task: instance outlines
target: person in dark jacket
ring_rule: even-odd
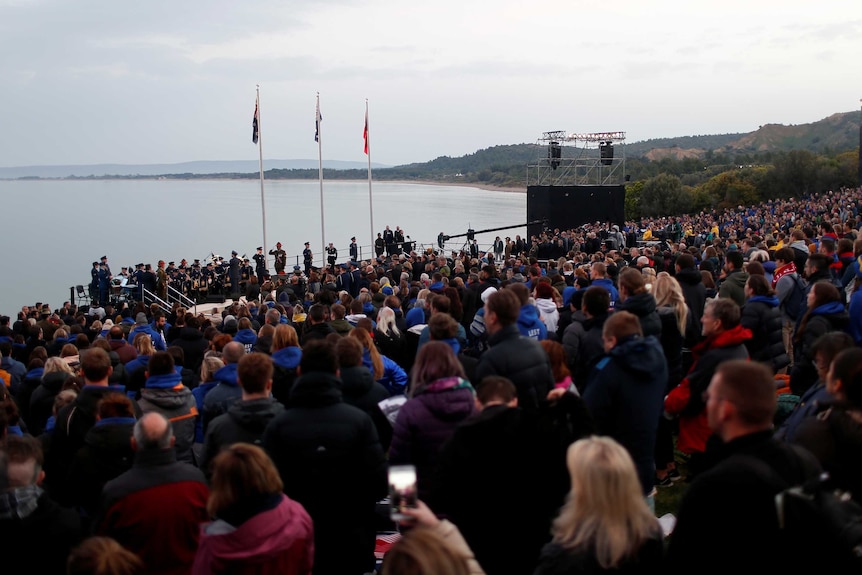
[[[242,344],[232,341],[224,346],[221,358],[225,366],[214,374],[214,379],[219,383],[206,393],[204,400],[202,418],[202,427],[205,435],[209,424],[209,423],[218,416],[226,412],[233,403],[241,398],[242,392],[237,379],[237,368],[239,360],[245,355],[245,350]]]
[[[732,299],[738,306],[743,307],[745,300],[744,287],[749,275],[744,269],[744,256],[742,252],[735,250],[727,251],[725,264],[720,277],[718,297]]]
[[[827,561],[830,572],[854,572],[837,569],[837,556],[832,555],[830,542],[814,538],[800,547],[786,548],[776,517],[775,496],[778,491],[816,477],[822,471],[815,457],[809,451],[774,440],[772,428],[776,405],[775,385],[771,371],[761,363],[742,360],[725,361],[718,366],[705,394],[708,424],[719,440],[710,444],[710,459],[718,462],[695,478],[683,496],[667,551],[667,573],[689,573],[694,569],[706,573],[728,573],[743,568],[747,572],[817,572]],[[710,315],[708,304],[705,318]]]
[[[190,314],[186,314],[185,321],[185,326],[179,331],[179,335],[171,344],[183,348],[184,358],[184,367],[190,369],[196,373],[200,371],[204,355],[209,348],[209,342],[201,332],[198,318]]]
[[[519,406],[525,409],[535,409],[554,386],[554,378],[550,360],[538,341],[522,336],[516,324],[521,308],[519,297],[508,287],[490,295],[485,304],[485,325],[488,332],[490,349],[483,353],[476,368],[476,379],[480,381],[490,375],[499,375],[510,379],[518,390]]]
[[[313,339],[324,339],[331,333],[335,333],[333,328],[327,323],[327,312],[326,308],[323,304],[317,303],[310,306],[308,313],[307,319],[302,328],[302,333],[300,343],[304,345]]]
[[[652,335],[660,339],[662,326],[656,307],[655,297],[647,289],[643,274],[639,270],[630,267],[620,271],[619,284],[620,301],[615,305],[615,311],[628,311],[639,318],[644,337]]]
[[[581,309],[573,313],[572,322],[563,333],[562,344],[566,352],[566,357],[573,380],[579,392],[583,393],[593,368],[604,354],[602,335],[603,326],[608,317],[608,311],[610,303],[610,294],[605,288],[598,286],[592,286],[584,292],[581,304]]]
[[[774,373],[778,373],[791,363],[786,353],[782,335],[783,321],[779,307],[779,300],[775,295],[767,279],[761,275],[750,275],[745,287],[746,303],[742,308],[740,321],[741,325],[752,332],[752,338],[745,343],[751,360],[765,363]]]
[[[316,575],[359,574],[371,571],[375,563],[376,503],[388,492],[386,460],[373,422],[368,415],[359,409],[343,402],[338,375],[337,358],[333,343],[323,340],[310,342],[303,350],[298,379],[291,390],[288,409],[269,423],[263,435],[262,445],[275,463],[283,482],[286,495],[304,506],[314,522]]]
[[[849,316],[842,302],[839,290],[830,281],[822,280],[811,285],[807,297],[807,309],[797,325],[793,338],[795,359],[791,374],[790,386],[793,393],[800,395],[817,381],[816,369],[813,364],[812,345],[823,334],[834,331],[848,332],[849,324]]]
[[[461,423],[440,451],[437,480],[431,497],[435,510],[456,523],[487,574],[532,573],[541,546],[548,541],[551,521],[563,503],[569,486],[565,457],[569,444],[594,432],[593,421],[583,400],[572,393],[551,392],[554,397],[537,409],[524,410],[518,406],[517,389],[509,379],[498,376],[489,376],[482,380],[477,390],[480,412]],[[530,502],[517,515],[499,502],[508,500],[513,493],[530,494]],[[482,486],[475,490],[464,486]]]
[[[136,358],[138,354],[137,350],[125,339],[125,335],[121,326],[115,325],[109,330],[107,339],[112,351],[117,353],[121,362],[125,365]]]
[[[69,553],[80,541],[84,534],[77,511],[59,506],[43,489],[42,484],[46,474],[42,469],[43,455],[39,441],[31,436],[9,436],[0,449],[0,538],[3,550],[3,571],[9,573],[65,573],[66,559]]]
[[[131,468],[134,456],[131,441],[136,420],[134,407],[132,401],[122,393],[109,393],[102,398],[99,403],[96,423],[86,434],[83,445],[76,454],[68,473],[66,480],[69,485],[70,501],[80,512],[83,518],[90,522],[98,513],[102,490],[105,484]]]
[[[284,407],[271,396],[273,367],[271,358],[264,354],[254,352],[243,356],[237,364],[237,379],[242,392],[241,399],[232,404],[227,412],[213,419],[208,426],[205,438],[203,454],[199,465],[206,475],[210,476],[212,462],[221,450],[231,444],[241,442],[259,445],[264,431],[269,422],[284,411]]]
[[[457,425],[475,413],[475,392],[470,382],[465,379],[463,368],[452,349],[447,343],[439,341],[429,341],[419,352],[411,373],[411,384],[407,402],[399,409],[393,431],[392,443],[389,452],[389,461],[392,465],[411,464],[416,467],[417,481],[419,498],[428,501],[433,490],[440,448],[452,435]]]
[[[694,257],[687,253],[682,253],[676,258],[674,276],[679,283],[683,293],[685,301],[692,315],[691,329],[686,331],[686,345],[690,348],[700,340],[701,328],[701,322],[706,300],[706,287],[703,283],[701,273],[696,267]]]
[[[132,444],[135,454],[132,468],[104,486],[99,518],[95,522],[95,534],[111,537],[143,559],[148,573],[188,574],[192,566],[200,537],[200,525],[209,519],[206,509],[209,492],[203,473],[194,466],[178,462],[173,447],[175,440],[171,424],[162,414],[151,412],[141,417],[134,427]]]
[[[68,379],[74,375],[73,371],[65,361],[57,357],[50,357],[46,362],[40,385],[34,390],[30,398],[29,409],[29,416],[25,421],[32,435],[37,436],[44,431],[46,423],[53,413],[54,400]]]
[[[654,488],[655,460],[655,439],[668,379],[668,367],[660,342],[653,336],[644,337],[640,322],[636,315],[623,311],[617,311],[604,323],[603,338],[607,355],[597,364],[584,393],[584,400],[594,418],[598,434],[611,436],[627,449],[636,465],[644,496],[649,497]]]
[[[195,438],[195,423],[198,412],[195,399],[190,389],[183,385],[181,375],[176,371],[173,358],[168,352],[156,352],[150,360],[146,369],[146,382],[138,404],[142,413],[158,412],[171,422],[174,430],[176,457],[179,462],[194,463],[192,448]]]
[[[387,452],[391,443],[392,435],[392,425],[380,409],[379,403],[390,396],[388,390],[381,384],[374,380],[370,370],[363,363],[363,350],[362,345],[356,338],[348,337],[343,337],[335,344],[340,368],[340,377],[342,381],[342,394],[344,402],[357,407],[368,414],[374,421],[383,450]]]

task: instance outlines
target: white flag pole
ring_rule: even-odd
[[[375,238],[374,231],[373,216],[372,183],[371,158],[370,126],[369,123],[369,108],[368,99],[366,99],[365,128],[364,132],[365,144],[365,151],[367,156],[368,166],[369,205],[371,248],[373,251]]]
[[[320,196],[321,222],[321,255],[325,247],[325,235],[324,212],[323,180],[322,157],[322,117],[320,112],[319,99],[319,93],[318,91],[316,105],[316,116],[315,120],[316,126],[316,132],[315,137],[318,143],[319,161],[319,174]]]
[[[267,255],[268,251],[266,224],[265,197],[264,188],[264,172],[262,148],[262,135],[260,117],[259,90],[259,84],[256,87],[256,110],[258,149],[259,147],[259,166],[260,176],[261,198],[262,220],[263,245],[264,247],[264,268],[268,269]]]

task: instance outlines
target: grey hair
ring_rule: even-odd
[[[150,412],[141,417],[135,424],[133,432],[138,450],[162,450],[172,448],[171,441],[174,435],[172,425],[170,421],[158,412]],[[153,436],[151,431],[148,433],[144,428],[145,422],[154,417],[162,418],[166,424],[164,431],[159,435]]]

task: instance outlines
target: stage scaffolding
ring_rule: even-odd
[[[625,165],[625,132],[571,133],[564,131],[550,131],[543,133],[537,142],[543,152],[538,159],[527,167],[527,186],[599,186],[624,185],[627,181]]]

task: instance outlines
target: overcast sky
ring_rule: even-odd
[[[148,0],[139,2],[78,0],[0,0],[0,166],[112,163],[138,164],[258,158],[250,137],[256,85],[260,84],[263,155],[277,159],[318,158],[314,132],[315,93],[320,92],[324,159],[364,161],[362,138],[366,97],[370,105],[373,162],[393,165],[466,154],[493,145],[535,142],[544,130],[575,132],[625,131],[629,142],[659,137],[753,131],[764,123],[801,124],[858,108],[862,90],[862,12],[858,0],[695,0],[619,0],[612,2],[593,0],[435,0],[428,2],[377,0]]]

